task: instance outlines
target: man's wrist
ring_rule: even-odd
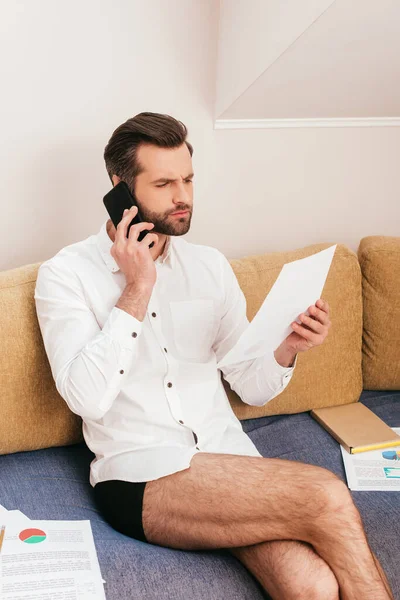
[[[282,343],[274,352],[274,356],[276,361],[283,367],[292,367],[294,363],[297,354],[293,349],[288,348]]]
[[[141,288],[131,285],[127,285],[124,290],[115,307],[122,309],[141,322],[144,320],[147,311],[147,307],[151,296],[152,290],[148,288]]]

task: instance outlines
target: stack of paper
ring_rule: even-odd
[[[89,520],[75,521],[49,520],[31,520],[19,510],[8,510],[0,505],[0,566],[1,570],[0,587],[0,596],[2,600],[105,600],[105,594],[91,527]]]

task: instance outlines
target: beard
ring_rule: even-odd
[[[173,216],[169,213],[166,215],[161,215],[152,211],[144,210],[138,204],[143,221],[147,222],[154,223],[154,227],[151,230],[151,232],[170,236],[180,236],[185,234],[189,231],[192,217],[192,211],[188,209],[189,213],[181,217],[177,216]],[[184,207],[182,210],[186,210]]]

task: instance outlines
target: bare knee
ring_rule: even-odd
[[[339,600],[339,585],[333,573],[329,569],[330,573],[324,573],[319,576],[316,574],[315,578],[310,580],[297,591],[296,596],[296,600]]]
[[[326,503],[324,512],[334,517],[337,515],[346,516],[352,520],[359,517],[358,511],[353,501],[352,496],[346,484],[340,479],[334,475],[332,479],[326,484],[323,495]]]
[[[293,597],[297,600],[339,600],[339,586],[336,578],[333,572],[326,562],[320,556],[316,555],[313,550],[312,555],[305,555],[306,560],[303,561],[302,568],[297,571],[297,575],[294,580],[292,585]]]
[[[321,558],[309,544],[292,540],[275,540],[245,547],[231,548],[230,552],[238,558],[258,579],[265,589],[274,598],[282,598],[294,600],[339,600],[339,587],[335,576],[328,564]]]
[[[314,505],[313,510],[313,519],[310,520],[310,533],[312,536],[328,526],[331,528],[339,527],[343,528],[347,524],[355,524],[358,526],[361,522],[361,518],[352,498],[351,494],[345,483],[332,473],[320,481],[316,480],[310,491],[310,504]]]

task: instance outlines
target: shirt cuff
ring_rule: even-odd
[[[268,379],[276,377],[280,379],[282,383],[288,383],[291,378],[293,374],[294,369],[297,363],[298,354],[297,353],[293,365],[290,367],[284,367],[278,363],[274,355],[274,352],[269,352],[264,355],[263,360],[263,367],[265,374]]]
[[[296,365],[297,361],[298,353],[296,353],[294,362],[292,366],[290,367],[284,367],[278,363],[273,352],[272,351],[272,355],[273,361],[275,364],[277,370],[282,373],[285,373],[290,371],[293,370]]]
[[[113,307],[106,322],[105,323],[102,331],[123,347],[132,350],[136,341],[140,335],[143,326],[143,322],[137,319],[125,311],[117,307]]]

